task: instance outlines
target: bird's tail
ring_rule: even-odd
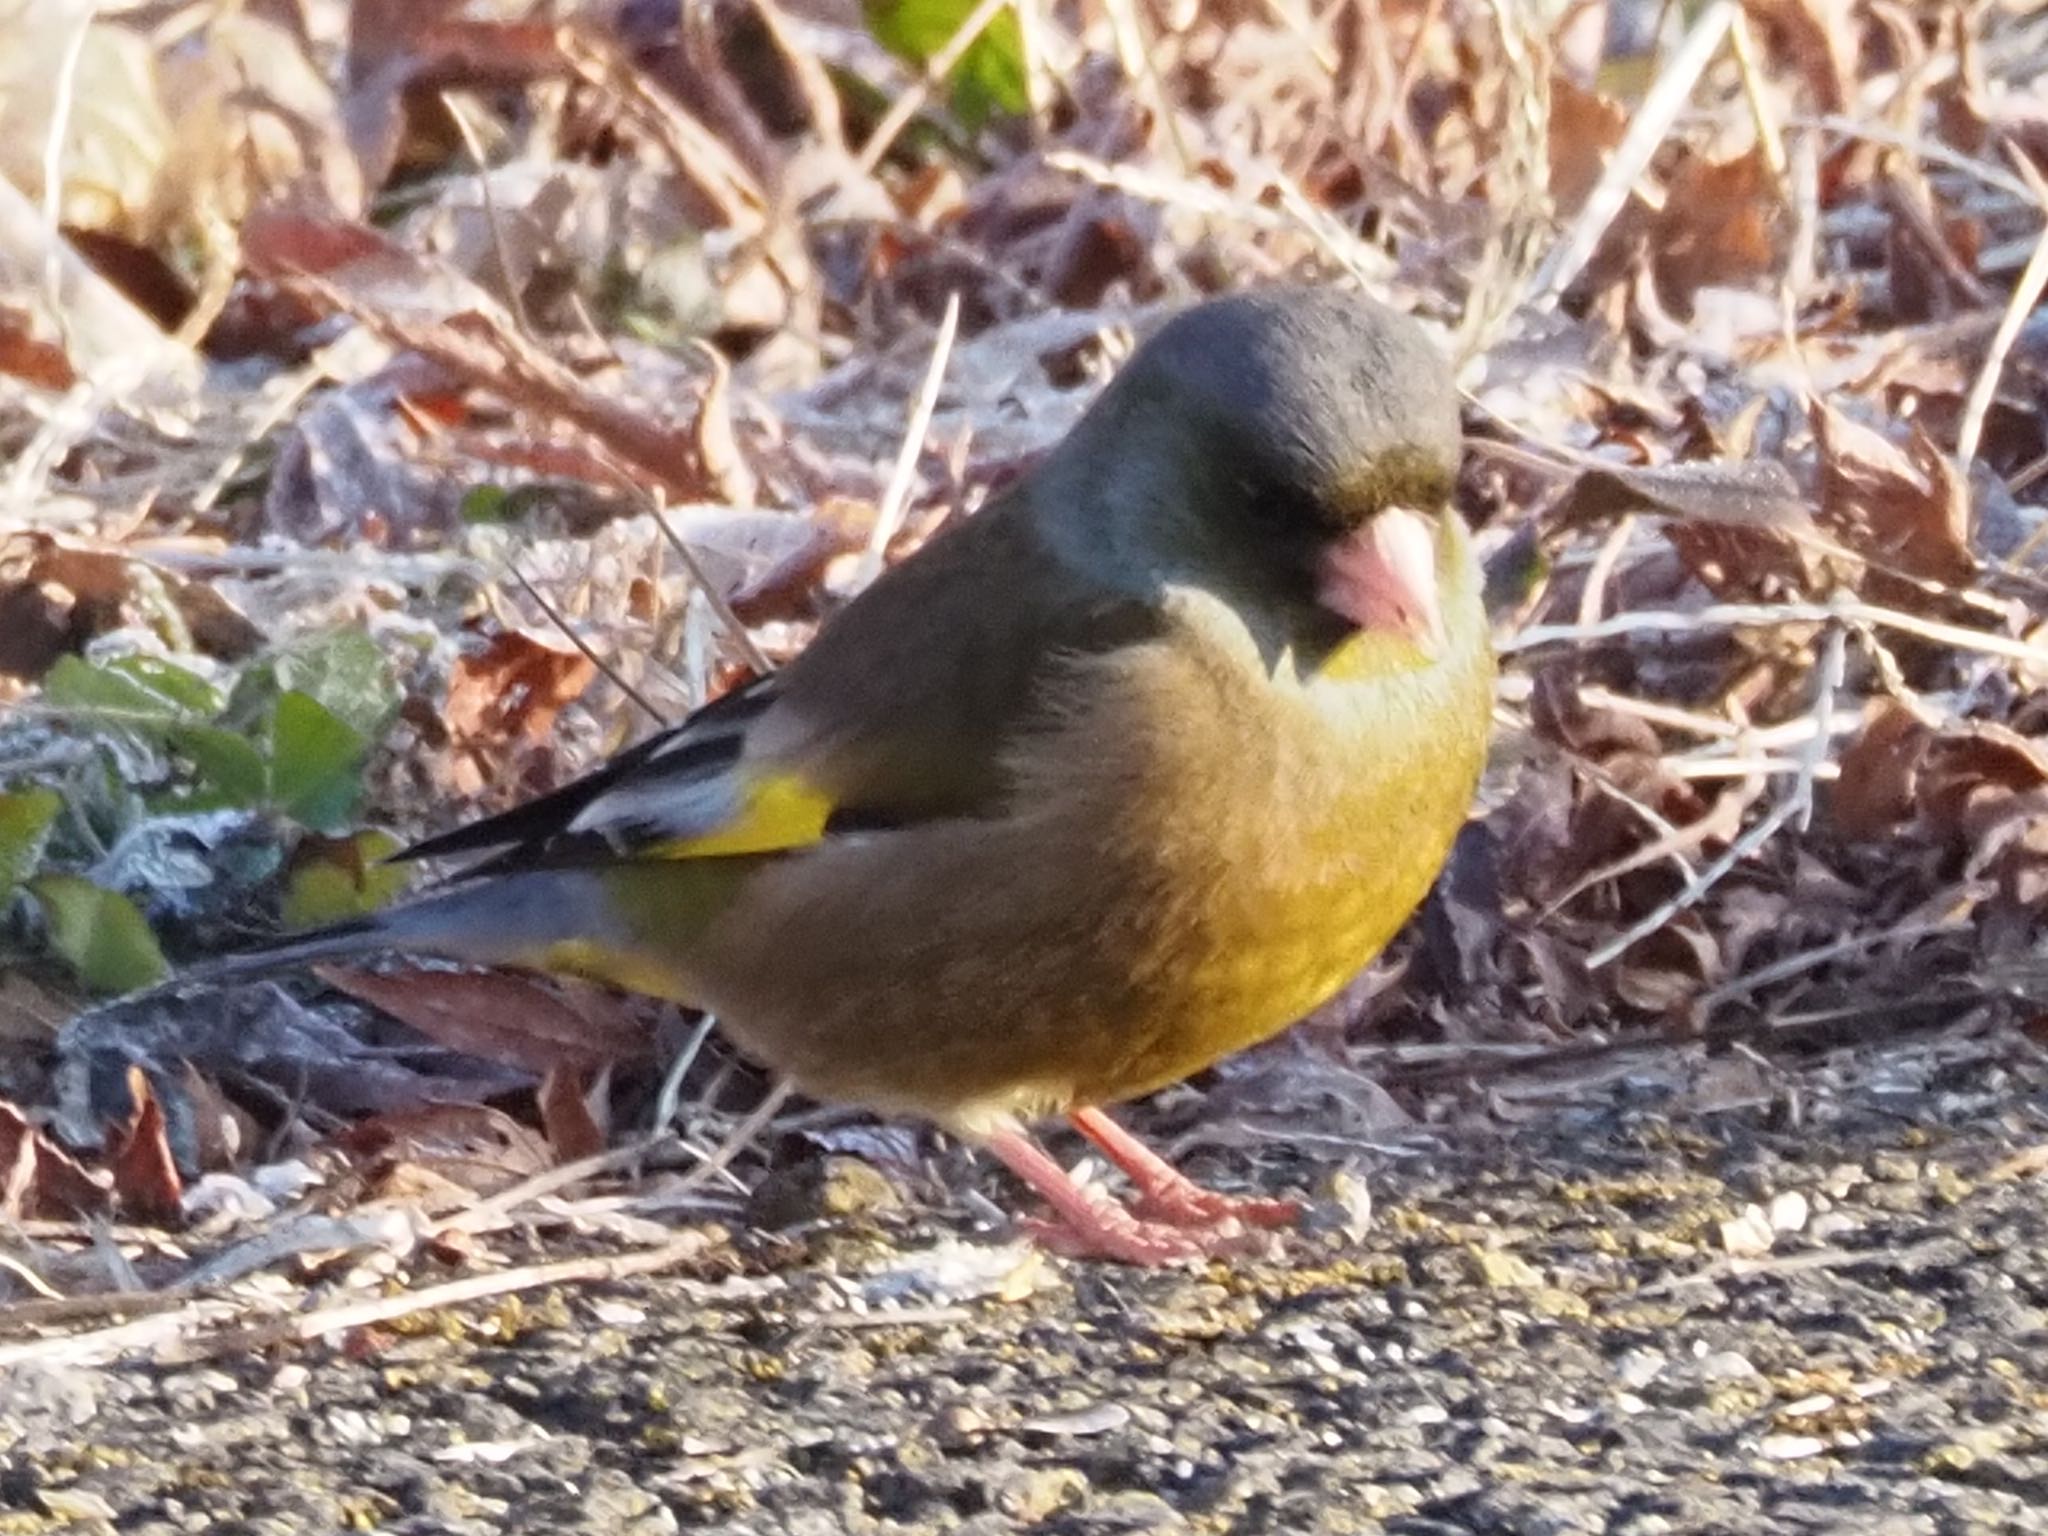
[[[455,881],[387,910],[261,944],[185,968],[165,985],[178,989],[231,983],[322,961],[353,960],[390,952],[483,965],[513,965],[570,973],[685,1002],[693,998],[687,963],[693,934],[717,911],[743,860],[698,860],[489,874]]]
[[[323,961],[364,958],[396,947],[381,916],[373,915],[344,921],[302,933],[285,935],[180,968],[169,984],[178,988],[227,985]]]

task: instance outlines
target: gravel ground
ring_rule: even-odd
[[[1544,1533],[2048,1531],[2048,1071],[2021,1038],[1964,1050],[1912,1047],[1784,1076],[1755,1103],[1714,1112],[1621,1076],[1512,1131],[1460,1132],[1368,1162],[1376,1209],[1368,1231],[1299,1236],[1274,1260],[1152,1273],[1051,1261],[946,1217],[902,1208],[710,1242],[695,1268],[416,1315],[383,1330],[290,1350],[84,1368],[16,1367],[0,1383],[0,1532],[500,1532],[1231,1532]]]

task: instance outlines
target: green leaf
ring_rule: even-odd
[[[378,910],[403,892],[410,879],[406,866],[382,862],[401,845],[391,834],[374,830],[312,848],[301,847],[300,860],[289,878],[283,900],[283,916],[287,927],[294,929],[336,922]]]
[[[463,523],[470,525],[491,525],[502,524],[510,520],[509,493],[504,487],[486,484],[474,487],[463,496],[459,505],[459,515]]]
[[[126,896],[105,889],[78,875],[45,874],[29,882],[29,888],[41,904],[52,947],[90,987],[103,992],[125,992],[153,984],[165,975],[169,968],[142,914]]]
[[[258,732],[271,702],[289,691],[301,692],[369,740],[378,737],[395,715],[402,698],[374,641],[360,630],[346,629],[310,636],[279,649],[245,671],[221,724]]]
[[[366,735],[307,693],[291,690],[278,697],[272,722],[270,792],[275,807],[315,831],[332,832],[344,827],[354,809],[362,788],[360,767],[368,746]]]
[[[220,692],[199,676],[155,657],[131,656],[93,664],[73,655],[60,658],[44,677],[42,698],[50,707],[107,717],[153,733],[180,719],[209,716],[222,708]]]
[[[226,807],[245,808],[263,803],[270,789],[271,769],[260,747],[243,733],[215,725],[181,724],[174,727],[169,736],[170,745],[194,764],[202,781],[198,794],[210,802]]]
[[[0,899],[8,896],[29,877],[40,863],[52,824],[61,806],[59,794],[47,789],[34,789],[16,793],[0,794]]]
[[[963,54],[948,77],[953,88],[953,110],[970,129],[978,129],[994,114],[1020,115],[1030,110],[1022,29],[1014,6],[1000,11]],[[944,49],[976,8],[976,0],[863,0],[864,17],[875,39],[896,55],[921,65]]]

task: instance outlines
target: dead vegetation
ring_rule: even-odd
[[[546,788],[795,648],[836,601],[1009,480],[1068,425],[1145,325],[1196,294],[1307,273],[1356,280],[1430,320],[1463,362],[1471,446],[1463,502],[1483,528],[1507,673],[1496,773],[1437,898],[1394,957],[1303,1036],[1215,1087],[1248,1107],[1201,1134],[1257,1142],[1258,1115],[1309,1104],[1351,1146],[1398,1117],[1484,1105],[1509,1068],[1557,1094],[1614,1052],[1825,1050],[1921,1028],[2035,1027],[2035,928],[2048,891],[2048,317],[2048,13],[2029,0],[1913,7],[1882,0],[1715,0],[1701,8],[1495,0],[870,6],[868,22],[822,0],[583,8],[559,24],[477,4],[77,7],[11,0],[0,66],[0,867],[9,966],[0,981],[0,1201],[26,1240],[5,1263],[24,1327],[134,1311],[137,1291],[195,1292],[262,1271],[372,1280],[420,1252],[452,1262],[522,1221],[665,1244],[651,1213],[733,1209],[741,1187],[711,1155],[762,1086],[686,1021],[614,996],[516,978],[330,976],[394,1023],[304,1003],[305,988],[111,1010],[91,1003],[259,927],[346,913],[396,890],[376,857],[404,837]],[[814,1139],[914,1162],[918,1141],[813,1114]]]

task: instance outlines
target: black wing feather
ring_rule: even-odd
[[[591,772],[551,792],[502,812],[416,842],[390,856],[392,863],[513,848],[538,851],[562,837],[586,808],[628,776],[644,771],[659,758],[659,771],[686,781],[710,776],[727,770],[744,752],[744,725],[765,710],[774,699],[773,675],[755,678],[697,709],[685,720],[634,745]]]

